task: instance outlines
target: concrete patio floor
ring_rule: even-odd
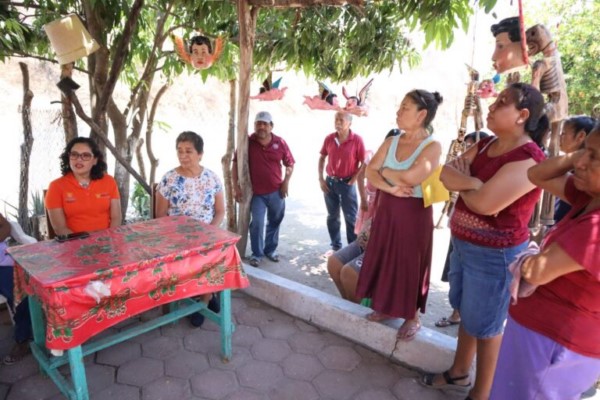
[[[227,365],[220,361],[218,327],[208,320],[202,328],[194,328],[184,319],[173,325],[161,328],[87,357],[86,368],[91,399],[107,400],[152,399],[241,399],[245,400],[262,399],[284,400],[337,399],[375,400],[396,399],[418,399],[427,400],[460,399],[465,396],[453,396],[421,387],[417,381],[418,374],[362,346],[293,317],[241,292],[234,292],[232,300],[236,328],[233,338],[233,358]],[[13,366],[0,366],[0,400],[59,399],[63,398],[51,380],[40,375],[33,356],[28,356]],[[12,327],[4,322],[0,327],[0,354],[6,354],[12,344]],[[140,318],[134,318],[126,323],[138,323]],[[7,321],[7,315],[0,315],[2,321]],[[123,324],[112,329],[124,328]]]

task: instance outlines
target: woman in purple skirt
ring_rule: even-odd
[[[585,141],[584,149],[545,161],[529,169],[528,176],[534,184],[569,203],[572,207],[569,212],[545,237],[539,254],[531,256],[522,263],[520,272],[521,280],[534,285],[539,285],[531,296],[518,299],[517,303],[510,308],[508,321],[502,343],[490,399],[495,400],[514,399],[575,400],[596,381],[600,374],[600,126],[596,125]]]

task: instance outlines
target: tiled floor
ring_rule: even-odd
[[[394,399],[421,400],[461,399],[465,396],[451,396],[421,387],[416,381],[417,373],[392,363],[382,356],[340,337],[317,328],[243,294],[234,292],[233,307],[236,330],[233,337],[233,359],[227,364],[221,362],[219,340],[215,325],[207,321],[201,329],[191,327],[187,320],[158,329],[87,357],[86,368],[91,398],[104,400],[155,399],[173,400],[186,399],[202,399],[251,400],[255,399],[292,400],[328,399],[379,400]],[[51,380],[40,375],[33,357],[29,356],[13,366],[0,366],[0,400],[63,399]],[[0,354],[5,355],[11,345],[12,326],[3,323],[0,327]],[[6,321],[5,315],[0,315],[2,321]],[[128,322],[137,323],[137,319]]]

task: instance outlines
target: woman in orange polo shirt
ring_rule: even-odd
[[[120,198],[116,182],[113,177],[106,174],[107,166],[103,155],[95,141],[84,137],[77,137],[69,142],[60,157],[62,177],[51,182],[46,195],[45,203],[52,226],[57,235],[64,235],[74,232],[95,231],[121,225],[121,213]]]

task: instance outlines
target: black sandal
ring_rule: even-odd
[[[433,381],[438,374],[424,374],[419,382],[424,386],[435,389],[442,390],[449,390],[463,392],[468,392],[471,386],[470,382],[466,384],[459,384],[455,382],[469,378],[469,375],[454,377],[454,378],[450,376],[449,370],[446,371],[441,374],[445,381],[446,382],[442,384],[434,385]]]
[[[30,347],[28,341],[21,343],[15,343],[11,349],[8,355],[5,356],[2,360],[2,364],[9,366],[14,364],[18,362],[31,352]]]

